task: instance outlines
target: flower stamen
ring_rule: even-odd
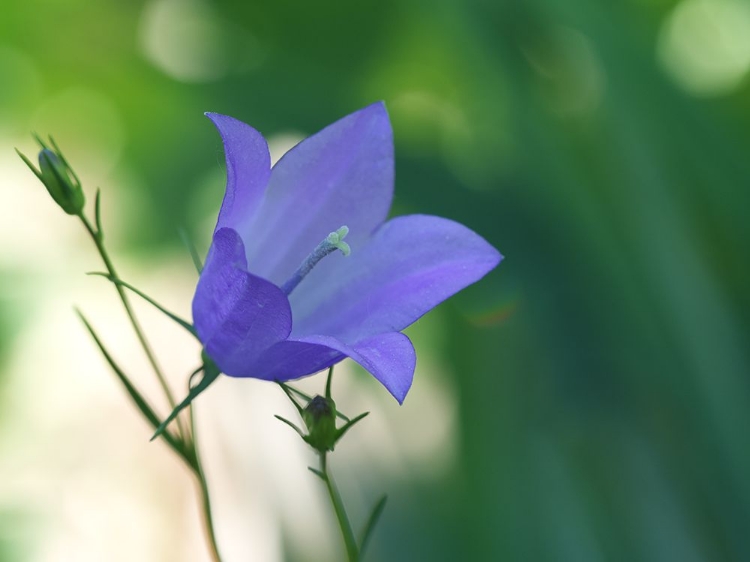
[[[350,246],[344,240],[349,231],[348,227],[344,225],[335,231],[330,233],[313,251],[302,263],[292,276],[292,277],[285,282],[281,289],[288,296],[296,287],[310,272],[321,259],[339,249],[344,256],[348,256],[351,252]]]

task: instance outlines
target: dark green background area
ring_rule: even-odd
[[[218,137],[201,112],[214,111],[237,116],[266,134],[295,129],[309,133],[373,101],[384,99],[391,113],[396,139],[397,170],[395,212],[436,214],[458,220],[482,234],[507,257],[497,270],[442,308],[451,345],[438,351],[448,367],[459,406],[459,461],[441,481],[392,483],[392,498],[369,552],[370,560],[643,561],[750,560],[747,532],[750,521],[750,364],[748,360],[750,244],[750,110],[748,80],[724,96],[695,97],[681,89],[659,65],[656,52],[659,30],[677,2],[565,0],[298,2],[215,2],[209,6],[226,28],[223,47],[233,69],[215,81],[177,82],[154,67],[137,48],[142,2],[65,3],[18,2],[2,8],[0,43],[26,51],[42,72],[43,84],[36,99],[14,94],[13,84],[2,85],[0,110],[12,127],[25,126],[8,115],[28,113],[45,97],[77,85],[94,89],[114,101],[126,129],[123,162],[138,172],[139,223],[126,233],[126,250],[145,255],[179,245],[175,231],[186,223],[199,239],[190,202],[222,156]],[[587,64],[565,38],[583,38],[596,65],[597,94],[587,106]],[[243,68],[250,49],[258,61]]]

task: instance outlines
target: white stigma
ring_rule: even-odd
[[[343,240],[349,232],[349,228],[346,226],[342,226],[337,230],[329,234],[326,238],[326,242],[333,246],[341,251],[344,256],[348,256],[351,252],[350,246],[345,242]]]

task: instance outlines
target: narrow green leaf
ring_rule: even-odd
[[[181,228],[179,231],[179,235],[189,252],[194,265],[199,275],[202,272],[203,266],[200,256],[196,247],[188,233],[185,229]]]
[[[191,404],[193,400],[205,390],[217,379],[220,374],[218,368],[211,364],[207,364],[204,369],[204,374],[200,382],[189,390],[187,397],[179,404],[174,409],[170,414],[157,428],[155,433],[151,439],[152,441],[164,432],[166,428],[178,415],[182,410]]]
[[[109,274],[104,272],[88,272],[87,275],[98,276],[104,277],[114,284],[122,286],[130,290],[145,300],[171,319],[177,323],[185,329],[198,340],[197,334],[193,325],[182,319],[173,313],[169,311],[153,299],[138,289],[128,283],[116,278]]]
[[[190,390],[193,386],[193,382],[200,372],[204,370],[204,365],[201,365],[200,367],[196,369],[189,375],[188,382],[188,390]]]
[[[293,423],[290,421],[278,415],[274,415],[275,418],[291,427],[293,429],[294,429],[304,440],[306,436],[302,430]]]
[[[91,325],[80,310],[76,309],[76,313],[84,324],[87,330],[107,362],[118,378],[124,387],[126,391],[139,410],[154,428],[159,427],[159,418],[145,399],[117,364],[100,339]],[[164,432],[163,437],[168,443],[184,460],[190,464],[182,443],[169,432]]]
[[[375,527],[385,507],[387,500],[387,495],[383,495],[374,507],[367,521],[360,538],[359,554],[361,559]]]
[[[327,479],[326,475],[322,472],[312,467],[308,467],[308,470],[317,476],[326,483]]]

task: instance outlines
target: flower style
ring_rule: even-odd
[[[272,169],[267,143],[255,129],[229,116],[207,113],[220,132],[226,153],[227,186],[209,253],[193,299],[194,326],[207,354],[225,375],[284,381],[313,374],[349,357],[365,367],[401,404],[411,386],[416,360],[413,344],[401,331],[451,295],[480,279],[498,264],[503,257],[480,236],[454,221],[420,214],[385,220],[393,197],[394,165],[392,130],[384,104],[376,103],[345,117],[293,147]]]

